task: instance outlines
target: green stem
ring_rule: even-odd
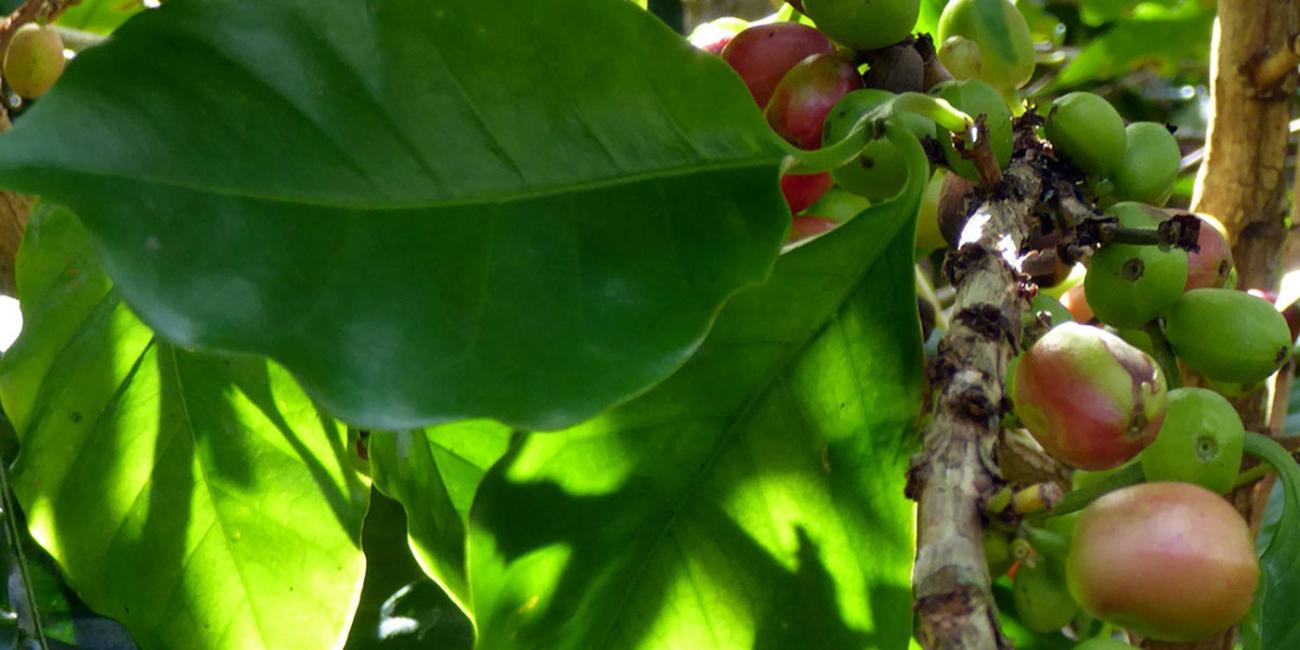
[[[49,645],[44,633],[39,610],[39,604],[32,583],[29,569],[22,546],[23,536],[18,521],[8,474],[7,461],[0,457],[0,508],[3,508],[3,523],[6,541],[9,545],[13,560],[17,567],[28,607],[30,631],[38,648],[42,650],[49,650]]]
[[[1156,360],[1164,372],[1168,389],[1171,390],[1181,388],[1183,384],[1173,349],[1165,335],[1161,325],[1158,320],[1153,320],[1143,328],[1151,340]]]
[[[976,122],[971,116],[956,108],[945,100],[917,92],[905,92],[898,95],[892,102],[894,110],[908,112],[920,115],[929,119],[945,130],[965,134],[973,146],[974,142],[973,131]]]
[[[1234,485],[1234,489],[1251,484],[1261,479],[1270,474],[1274,471],[1272,467],[1260,464],[1240,473]]]

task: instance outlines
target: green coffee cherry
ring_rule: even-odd
[[[953,0],[945,6],[938,24],[937,42],[946,43],[951,36],[962,36],[978,45],[978,78],[1005,92],[1023,86],[1032,77],[1035,66],[1034,42],[1027,21],[1009,0]]]
[[[1178,481],[1196,484],[1223,495],[1233,488],[1241,465],[1245,435],[1243,424],[1235,409],[1225,398],[1210,390],[1199,388],[1182,388],[1169,391],[1166,416],[1154,443],[1144,450],[1139,456],[1147,481]]]
[[[1098,319],[1116,328],[1140,328],[1170,307],[1182,294],[1188,275],[1187,253],[1180,249],[1162,250],[1158,247],[1111,243],[1102,246],[1092,258],[1085,281],[1086,299]],[[1158,209],[1134,203],[1120,203],[1110,208],[1107,213],[1118,218],[1121,225],[1132,228],[1155,228],[1164,214]]]
[[[897,43],[907,37],[911,33],[919,15],[920,0],[803,0],[806,15],[812,18],[822,32],[840,44],[856,50],[873,50]]]
[[[1163,205],[1170,196],[1181,165],[1181,151],[1174,137],[1164,125],[1152,122],[1135,122],[1126,128],[1126,147],[1122,162],[1111,171],[1110,179],[1115,189],[1115,197],[1120,200],[1136,201],[1156,205]]]
[[[1061,629],[1073,619],[1078,609],[1068,590],[1065,576],[1054,568],[1040,556],[1035,562],[1025,562],[1018,570],[1013,581],[1013,600],[1018,617],[1027,628],[1036,633],[1050,633]]]
[[[858,159],[836,170],[832,174],[836,182],[850,191],[875,201],[894,197],[907,181],[907,169],[896,146],[886,139],[878,138],[867,145]],[[860,118],[895,97],[893,93],[875,89],[863,89],[850,92],[839,99],[826,116],[823,131],[823,144],[838,142],[848,135]],[[935,125],[932,121],[919,115],[904,112],[902,117],[904,125],[919,138],[934,134]]]
[[[979,46],[976,42],[961,36],[954,35],[944,39],[937,52],[940,62],[956,80],[966,80],[978,78],[982,67]]]
[[[939,228],[939,206],[945,177],[949,174],[946,170],[936,169],[927,186],[918,218],[917,225],[916,248],[926,253],[948,246]]]
[[[1006,168],[1012,153],[1012,114],[1005,101],[996,89],[981,80],[944,82],[934,87],[931,92],[974,118],[985,114],[990,146],[1000,168]],[[935,133],[943,149],[948,167],[957,174],[971,181],[979,182],[978,172],[972,161],[963,159],[953,146],[950,131],[940,128]]]
[[[1245,293],[1227,289],[1196,289],[1186,293],[1173,304],[1166,315],[1166,335],[1178,356],[1195,371],[1213,380],[1232,383],[1249,384],[1265,379],[1276,371],[1290,357],[1292,345],[1289,328],[1284,317],[1267,301]]]
[[[1038,294],[1031,302],[1031,308],[1030,313],[1036,316],[1041,313],[1045,312],[1049,315],[1050,327],[1055,327],[1064,323],[1070,322],[1074,322],[1073,317],[1067,308],[1058,300],[1045,294]]]
[[[53,86],[62,74],[66,61],[63,54],[64,45],[62,39],[54,29],[28,23],[20,28],[12,37],[4,56],[3,68],[4,78],[18,96],[30,99],[41,97]]]
[[[1104,174],[1122,162],[1126,149],[1127,141],[1123,119],[1110,103],[1098,95],[1086,92],[1072,92],[1061,97],[1055,101],[1046,119],[1045,132],[1047,139],[1052,142],[1056,152],[1083,171],[1094,174]]]

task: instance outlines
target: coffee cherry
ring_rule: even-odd
[[[1087,299],[1097,317],[1103,322],[1118,328],[1140,328],[1170,307],[1180,296],[1186,283],[1188,271],[1187,253],[1180,249],[1162,250],[1158,247],[1110,243],[1101,247],[1091,259],[1085,282]],[[1158,208],[1127,202],[1113,205],[1106,213],[1118,218],[1120,224],[1125,227],[1154,229],[1165,215]]]
[[[808,208],[818,201],[833,185],[834,181],[829,173],[818,173],[809,175],[794,175],[788,174],[781,177],[780,184],[783,195],[792,212],[796,214]]]
[[[922,92],[926,89],[925,82],[925,63],[920,53],[910,44],[904,44],[869,53],[868,60],[869,67],[863,78],[866,87],[897,93],[910,92]]]
[[[981,80],[943,82],[931,91],[972,117],[985,115],[990,147],[1000,168],[1004,168],[1009,163],[1012,151],[1012,115],[1005,101],[996,89]],[[946,163],[950,169],[966,179],[978,182],[980,178],[973,162],[963,159],[953,145],[950,132],[939,128],[935,134],[944,150]]]
[[[824,121],[834,105],[846,94],[862,87],[862,80],[851,62],[836,54],[816,54],[796,64],[781,80],[773,92],[765,112],[769,125],[786,140],[802,149],[818,149],[822,144]]]
[[[1089,323],[1095,320],[1095,315],[1086,298],[1086,288],[1082,283],[1067,290],[1061,297],[1061,302],[1071,314],[1076,322],[1081,323]]]
[[[25,98],[32,99],[42,96],[54,85],[63,72],[66,61],[63,54],[64,45],[60,36],[54,29],[30,23],[21,27],[13,35],[4,56],[3,71],[5,80],[17,95]]]
[[[938,24],[937,40],[945,45],[951,36],[961,36],[977,44],[979,53],[979,78],[1002,91],[1009,91],[1024,85],[1032,76],[1035,66],[1034,42],[1026,19],[1009,0],[953,0],[945,6]]]
[[[838,43],[855,50],[874,50],[900,42],[911,33],[919,15],[920,0],[803,0],[806,15],[810,17],[826,35]]]
[[[834,46],[821,32],[811,27],[793,22],[781,22],[754,26],[739,32],[721,51],[721,56],[742,78],[760,108],[766,107],[774,90],[783,77],[799,62],[814,54],[834,52]]]
[[[938,201],[937,212],[938,227],[943,237],[951,247],[959,247],[962,232],[971,212],[971,202],[974,198],[974,185],[962,177],[954,173],[949,173],[945,176]]]
[[[1233,256],[1227,240],[1226,229],[1218,220],[1210,216],[1197,214],[1196,216],[1201,222],[1197,241],[1198,251],[1188,253],[1189,270],[1185,290],[1204,288],[1224,288],[1227,284],[1233,268]]]
[[[1031,313],[1035,315],[1047,314],[1050,327],[1054,327],[1069,322],[1075,322],[1071,313],[1059,300],[1045,294],[1038,294],[1031,302]]]
[[[1099,618],[1157,640],[1181,642],[1196,640],[1219,632],[1242,620],[1252,604],[1260,573],[1248,525],[1225,499],[1196,485],[1174,482],[1155,482],[1128,487],[1105,495],[1083,510],[1067,562],[1069,588],[1079,606]]]
[[[1118,112],[1103,97],[1087,92],[1072,92],[1061,97],[1054,102],[1046,120],[1045,133],[1057,153],[1083,171],[1094,174],[1103,174],[1122,161],[1127,143],[1124,123]]]
[[[907,181],[907,168],[896,146],[885,138],[879,138],[867,145],[858,159],[832,172],[837,183],[846,189],[875,201],[890,198],[897,194]],[[827,115],[823,132],[823,145],[838,142],[848,135],[861,117],[894,98],[895,94],[880,90],[864,89],[848,93],[839,100]],[[902,113],[904,125],[919,138],[932,134],[935,127],[932,121],[911,113]]]
[[[1181,388],[1169,391],[1166,416],[1155,442],[1139,455],[1147,481],[1179,481],[1193,483],[1223,495],[1233,488],[1241,465],[1245,435],[1243,424],[1236,411],[1226,399],[1213,391],[1200,388]]]
[[[981,70],[981,56],[978,44],[973,41],[962,36],[950,36],[943,40],[937,54],[942,64],[956,80],[966,80],[978,78]]]
[[[1154,439],[1164,418],[1166,405],[1166,383],[1160,368],[1149,356],[1115,336],[1098,328],[1067,322],[1052,329],[1025,352],[1016,366],[1012,396],[1017,416],[1043,447],[1057,459],[1076,468],[1099,470],[1115,467],[1134,457]]]
[[[795,216],[792,221],[791,227],[787,237],[787,244],[809,239],[835,228],[840,223],[834,220],[816,216]]]
[[[1216,381],[1249,384],[1265,379],[1274,373],[1290,357],[1292,346],[1290,330],[1284,317],[1267,301],[1245,293],[1226,289],[1196,289],[1186,293],[1175,302],[1166,315],[1166,335],[1178,356],[1194,371]]]
[[[1064,575],[1060,574],[1045,558],[1037,557],[1034,562],[1026,562],[1017,571],[1012,585],[1013,601],[1017,615],[1027,629],[1042,634],[1058,631],[1073,619],[1078,609],[1069,592]]]
[[[1111,171],[1110,179],[1114,186],[1116,199],[1140,202],[1155,205],[1163,205],[1170,196],[1181,165],[1181,151],[1174,137],[1164,125],[1151,122],[1135,122],[1126,128],[1126,147],[1122,162]]]

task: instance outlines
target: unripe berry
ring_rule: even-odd
[[[1155,442],[1141,453],[1140,458],[1147,481],[1178,481],[1194,483],[1219,494],[1225,494],[1234,487],[1242,460],[1245,435],[1243,423],[1233,406],[1222,396],[1210,390],[1188,387],[1169,391],[1167,412]]]
[[[1123,159],[1119,165],[1112,170],[1110,177],[1115,189],[1115,197],[1120,200],[1135,201],[1155,205],[1163,205],[1170,196],[1181,165],[1181,151],[1174,137],[1164,125],[1152,122],[1135,122],[1126,128],[1126,147]]]
[[[806,14],[833,40],[847,47],[857,50],[875,50],[901,41],[911,33],[919,15],[920,0],[803,0]]]
[[[1014,605],[1020,621],[1033,632],[1043,634],[1058,631],[1073,619],[1078,608],[1068,590],[1065,578],[1045,557],[1037,556],[1034,561],[1023,564],[1017,571],[1012,584]]]
[[[742,78],[760,108],[766,106],[775,88],[788,71],[798,63],[813,54],[834,52],[834,46],[819,30],[792,21],[753,26],[740,32],[722,49],[721,56]]]
[[[850,191],[873,200],[882,200],[895,196],[907,181],[907,168],[896,146],[887,139],[878,138],[868,144],[857,159],[832,172],[836,182]],[[833,107],[826,117],[823,133],[823,144],[828,145],[839,141],[848,135],[860,118],[896,96],[892,93],[874,89],[862,89],[845,94]],[[932,134],[935,127],[934,123],[924,117],[911,113],[902,113],[901,118],[910,131],[919,138]]]
[[[1060,97],[1054,102],[1046,120],[1045,133],[1057,153],[1083,171],[1094,174],[1103,174],[1121,162],[1125,153],[1127,142],[1123,119],[1110,103],[1096,94],[1085,92],[1073,92]]]
[[[978,78],[981,68],[981,58],[979,46],[976,42],[961,36],[950,36],[944,39],[937,53],[941,63],[955,79],[964,80]]]
[[[1188,275],[1187,253],[1180,249],[1161,250],[1160,247],[1110,243],[1101,247],[1091,259],[1085,282],[1087,299],[1096,316],[1103,322],[1118,328],[1141,328],[1169,308],[1182,294]],[[1106,213],[1118,218],[1120,225],[1131,228],[1155,229],[1165,215],[1160,209],[1126,201],[1112,206]]]
[[[1166,336],[1178,356],[1192,369],[1208,378],[1223,382],[1249,384],[1265,379],[1274,373],[1290,357],[1293,341],[1286,320],[1270,302],[1245,293],[1227,289],[1195,289],[1182,295],[1166,314]]]
[[[1166,382],[1161,370],[1151,357],[1115,336],[1098,328],[1074,323],[1065,323],[1050,330],[1021,356],[1015,371],[1012,395],[1016,413],[1025,426],[1048,452],[1066,464],[1088,470],[1101,470],[1115,467],[1134,457],[1154,439],[1165,416],[1166,402]]]
[[[822,144],[824,123],[833,106],[849,92],[862,88],[862,80],[851,62],[836,54],[816,54],[796,64],[781,80],[773,92],[765,112],[768,123],[776,132],[792,144],[803,149],[818,149]]]
[[[41,97],[53,86],[62,74],[66,62],[63,53],[63,41],[54,29],[32,24],[22,26],[12,37],[4,56],[3,70],[5,79],[9,85],[19,96],[30,99]]]
[[[1001,94],[989,84],[979,80],[944,82],[933,88],[931,92],[972,117],[985,116],[989,145],[999,168],[1006,168],[1012,153],[1012,114]],[[936,136],[944,151],[946,163],[951,170],[971,181],[980,181],[979,174],[973,162],[965,159],[956,151],[951,139],[951,133],[944,129],[937,129]]]
[[[1070,591],[1081,607],[1101,619],[1153,639],[1178,642],[1198,640],[1221,631],[1240,621],[1251,607],[1260,576],[1250,528],[1230,503],[1214,493],[1189,483],[1155,482],[1128,487],[1103,496],[1085,509],[1079,521],[1066,565]]]
[[[1034,42],[1027,20],[1009,0],[952,0],[946,4],[939,20],[937,40],[945,45],[951,36],[961,36],[977,44],[979,52],[979,78],[1005,92],[1023,86],[1032,76],[1035,66]]]

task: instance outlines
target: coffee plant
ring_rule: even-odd
[[[1295,161],[1287,146],[1300,62],[1289,2],[1056,0],[800,0],[724,17],[704,1],[556,0],[535,4],[489,0],[0,0],[0,288],[21,311],[22,331],[0,359],[0,509],[4,531],[0,645],[13,648],[170,649],[937,649],[1300,648],[1300,396],[1292,400],[1300,317],[1300,248],[1288,244]]]

